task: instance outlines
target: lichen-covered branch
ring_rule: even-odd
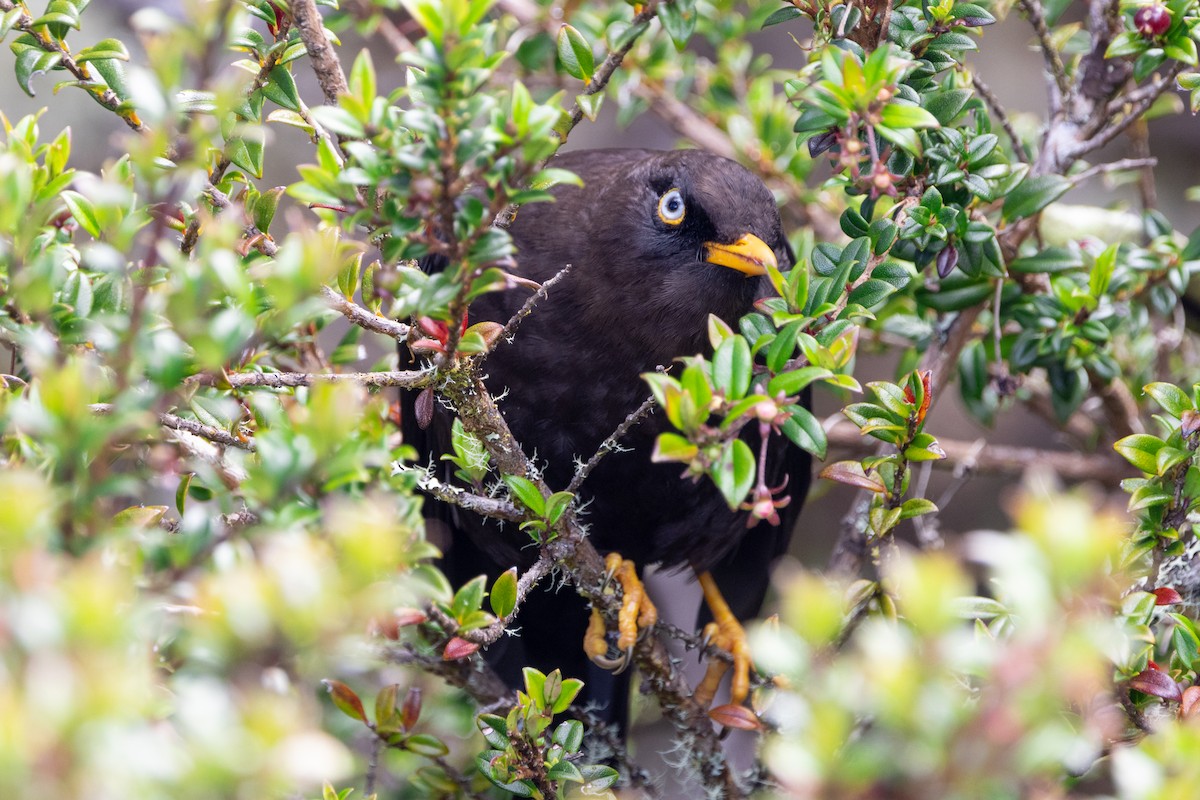
[[[348,84],[338,56],[325,35],[323,22],[314,0],[291,0],[292,15],[313,66],[313,68],[327,105],[337,105],[339,96],[348,92]]]
[[[281,389],[311,386],[322,383],[352,383],[371,388],[398,387],[409,389],[423,388],[431,383],[436,373],[431,369],[343,373],[327,373],[269,372],[224,373],[220,375],[205,374],[193,376],[186,382],[202,385],[236,388],[261,387]]]

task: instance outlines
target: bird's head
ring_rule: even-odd
[[[603,231],[598,250],[610,280],[630,288],[637,287],[644,303],[658,300],[667,305],[658,311],[687,319],[713,312],[730,321],[747,312],[753,299],[761,293],[768,265],[786,269],[792,261],[774,198],[761,180],[737,163],[701,150],[657,152],[632,164],[627,173],[609,179],[598,197],[597,217],[611,222],[592,228]]]
[[[703,270],[704,265],[726,268],[747,277],[765,275],[768,266],[787,266],[790,259],[774,199],[761,180],[735,162],[701,151],[670,151],[646,162],[647,173],[643,182],[641,209],[654,231],[655,250],[682,265],[687,261]],[[648,206],[652,206],[652,214],[645,214]]]

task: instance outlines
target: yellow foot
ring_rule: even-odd
[[[715,619],[706,626],[703,633],[705,641],[730,653],[733,658],[733,675],[731,683],[731,705],[741,706],[749,694],[749,671],[751,659],[745,631],[730,609],[711,575],[706,571],[697,576],[706,601]],[[725,661],[713,659],[708,664],[706,675],[695,691],[694,699],[704,707],[711,705],[719,684],[731,665]]]
[[[621,586],[621,605],[618,615],[617,658],[608,658],[609,647],[605,622],[601,613],[593,607],[584,642],[584,650],[594,662],[608,669],[624,670],[631,662],[633,648],[642,631],[653,627],[657,620],[657,610],[649,598],[632,562],[624,559],[617,553],[611,553],[605,558],[609,583],[614,581]]]

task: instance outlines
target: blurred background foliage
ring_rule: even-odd
[[[0,153],[0,436],[0,797],[131,798],[558,795],[853,797],[1194,797],[1200,761],[1195,513],[1200,483],[1195,301],[1187,294],[1200,249],[1181,198],[1196,161],[1170,147],[1173,130],[1193,138],[1200,3],[1171,2],[770,2],[557,3],[526,0],[113,3],[0,1],[0,32],[11,50]],[[772,187],[800,264],[771,278],[779,294],[740,324],[710,328],[715,355],[652,387],[679,430],[663,451],[770,519],[771,497],[754,496],[754,466],[708,424],[762,414],[796,445],[828,458],[817,501],[777,579],[777,615],[755,628],[752,645],[762,674],[752,701],[767,730],[727,752],[734,775],[716,782],[694,743],[714,731],[670,729],[644,701],[639,735],[627,750],[567,713],[579,677],[527,672],[523,693],[484,700],[472,632],[511,620],[516,581],[448,586],[420,517],[424,479],[394,422],[395,385],[453,393],[473,354],[487,352],[496,330],[462,325],[470,299],[512,281],[512,243],[492,221],[511,204],[545,201],[547,185],[573,179],[545,161],[568,136],[568,145],[687,142],[742,161]],[[565,530],[569,501],[488,463],[485,445],[464,431],[453,454],[469,480],[538,532]],[[1025,84],[997,99],[988,65],[1046,87],[1044,108]],[[341,98],[313,44],[328,37],[348,76]],[[422,345],[427,366],[396,369],[394,339]],[[410,261],[440,248],[453,267],[431,278]],[[815,417],[793,402],[807,384],[821,385]]]

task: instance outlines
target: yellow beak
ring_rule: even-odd
[[[748,276],[757,276],[766,274],[768,267],[777,267],[777,259],[772,249],[757,236],[747,233],[732,244],[724,244],[709,242],[704,244],[704,260],[710,263],[734,269]]]

